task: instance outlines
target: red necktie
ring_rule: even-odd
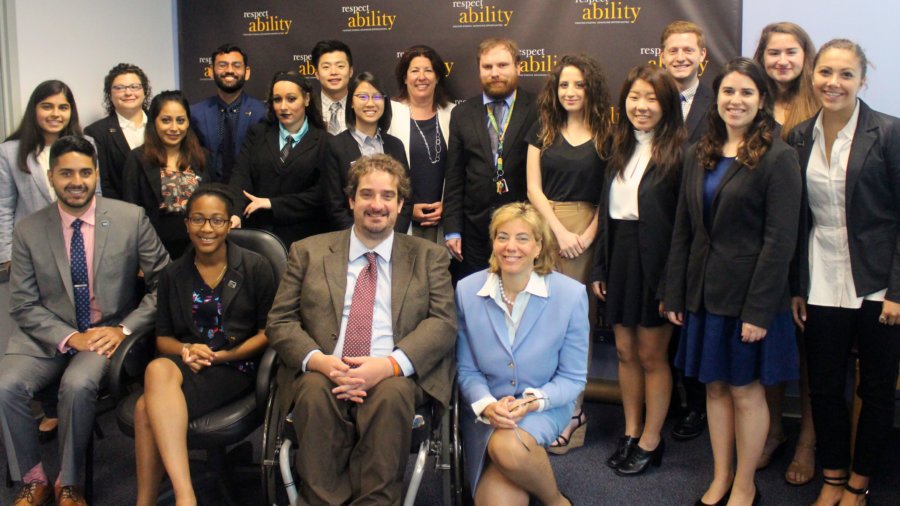
[[[377,278],[376,255],[373,251],[366,253],[367,264],[361,271],[357,279],[351,302],[342,355],[344,357],[354,357],[369,356],[371,347],[373,313]]]

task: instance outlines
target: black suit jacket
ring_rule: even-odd
[[[679,190],[681,173],[680,169],[674,173],[667,174],[650,162],[638,186],[638,239],[640,260],[646,283],[657,288],[657,298],[663,299],[664,274],[671,241]],[[610,189],[617,172],[608,167],[602,194],[599,215],[599,238],[596,242],[595,251],[595,267],[591,277],[592,281],[606,281],[608,274],[608,263],[611,251],[611,238],[609,234],[610,219],[609,215]]]
[[[331,230],[335,231],[350,228],[354,221],[344,190],[348,183],[348,173],[353,162],[361,156],[358,144],[348,129],[335,136],[329,136],[327,143],[327,157],[322,176],[322,188],[326,209],[330,219]],[[409,176],[409,169],[404,144],[397,138],[382,131],[381,135],[385,154],[389,155],[401,163]],[[404,203],[393,230],[405,234],[410,225],[412,213],[412,201]]]
[[[900,119],[873,110],[860,100],[860,110],[849,157],[846,176],[846,217],[851,270],[857,294],[863,296],[888,288],[886,298],[900,303]],[[817,115],[794,128],[787,141],[798,151],[802,172],[803,200],[797,249],[791,271],[791,289],[793,295],[806,297],[809,287],[808,242],[813,219],[808,203],[806,180],[806,170],[814,143],[813,134]]]
[[[225,349],[234,348],[266,327],[267,314],[271,307],[276,288],[272,269],[267,259],[228,241],[227,250],[228,267],[221,283],[223,327],[226,335]],[[207,343],[205,337],[201,336],[194,322],[192,311],[194,280],[194,251],[191,247],[181,258],[168,265],[159,280],[156,326],[156,335],[173,337],[185,343]]]
[[[271,231],[287,245],[297,240],[325,231],[327,227],[322,212],[322,198],[320,184],[320,175],[325,162],[327,133],[311,125],[299,143],[293,147],[284,165],[280,163],[279,134],[279,124],[264,122],[250,127],[239,156],[235,163],[229,185],[236,195],[236,213],[242,214],[249,201],[243,194],[244,190],[255,196],[271,199],[271,209],[255,211],[249,218],[243,218],[243,227],[261,229]]]
[[[143,207],[151,223],[156,229],[159,225],[160,207],[162,200],[162,188],[160,168],[156,163],[151,163],[145,158],[143,147],[138,147],[131,151],[125,165],[123,176],[123,184],[122,199],[126,201]],[[206,171],[193,169],[202,183],[206,181]],[[208,153],[204,151],[205,157]]]
[[[117,115],[114,113],[93,123],[84,130],[86,134],[93,138],[96,143],[98,162],[101,172],[101,188],[103,196],[110,198],[123,199],[123,176],[125,164],[131,151],[126,139],[120,127]]]
[[[488,230],[492,212],[497,208],[507,203],[527,200],[526,181],[526,157],[528,145],[526,135],[536,120],[537,112],[535,96],[519,87],[514,107],[504,138],[503,166],[509,189],[507,193],[498,196],[494,179],[495,167],[487,125],[487,114],[481,93],[454,108],[451,114],[447,164],[445,179],[443,224],[445,234],[461,233],[464,260],[463,275],[486,267],[490,253]]]
[[[712,90],[700,83],[694,97],[687,117],[684,121],[688,136],[688,144],[695,144],[699,139],[708,129],[708,121],[707,119],[709,110],[714,101]]]
[[[789,308],[788,270],[795,247],[802,189],[797,153],[777,137],[753,170],[736,161],[728,168],[715,194],[711,207],[709,229],[703,222],[703,187],[706,170],[697,162],[694,147],[689,150],[685,161],[670,254],[668,259],[665,304],[668,311],[698,311],[702,309],[715,314],[733,317],[766,329],[777,313]]]

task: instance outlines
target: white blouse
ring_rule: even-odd
[[[609,199],[609,218],[620,220],[639,220],[638,197],[639,185],[651,159],[652,151],[653,132],[644,132],[636,129],[634,133],[637,144],[631,157],[625,167],[624,171],[615,177],[611,185]]]
[[[863,300],[883,301],[887,289],[861,297],[857,295],[852,275],[849,251],[846,211],[846,176],[851,147],[858,121],[859,101],[847,124],[838,133],[831,149],[830,164],[826,155],[824,132],[821,113],[816,121],[813,133],[814,144],[807,167],[806,175],[810,207],[813,217],[813,224],[809,240],[810,289],[808,303],[814,305],[855,309],[860,308]]]

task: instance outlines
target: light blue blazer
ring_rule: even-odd
[[[457,347],[458,379],[461,397],[461,428],[466,456],[466,472],[474,494],[482,470],[488,441],[493,431],[492,426],[476,421],[470,404],[490,395],[498,399],[507,396],[520,397],[526,388],[538,388],[546,394],[549,404],[544,411],[530,413],[519,422],[520,429],[529,433],[543,446],[547,446],[559,435],[570,419],[577,398],[584,388],[587,376],[589,327],[586,290],[584,285],[555,271],[547,275],[548,298],[531,295],[519,325],[513,345],[509,345],[504,313],[491,297],[477,295],[487,279],[488,271],[484,270],[469,276],[459,282],[457,287],[458,335]]]

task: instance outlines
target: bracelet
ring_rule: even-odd
[[[403,374],[398,362],[397,361],[393,356],[388,356],[388,358],[392,366],[393,370],[393,376],[402,376]]]

